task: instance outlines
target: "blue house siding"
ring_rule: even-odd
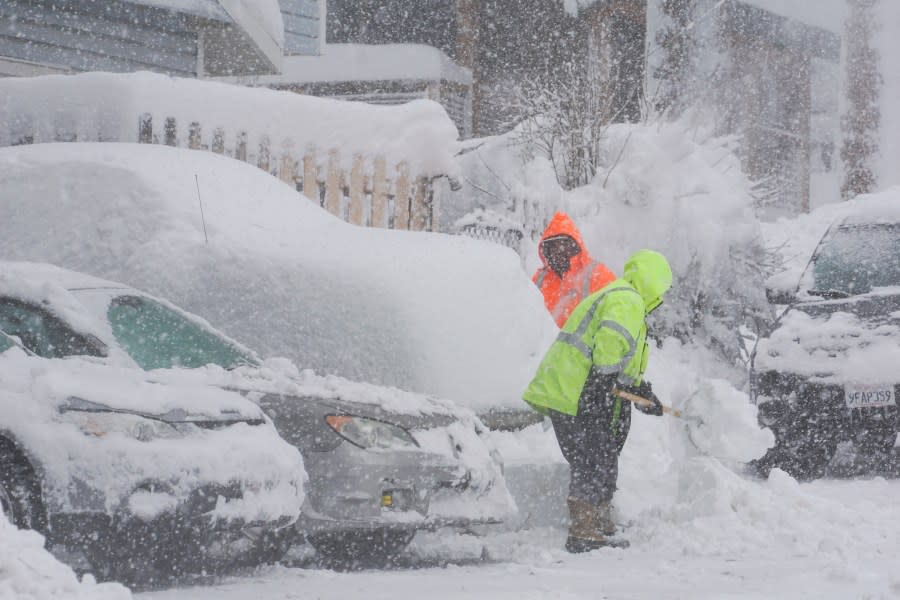
[[[89,0],[3,0],[0,4],[0,56],[37,63],[64,66],[74,71],[95,71],[128,72],[138,70],[153,70],[174,75],[195,76],[197,66],[197,31],[196,18],[151,7],[126,3]]]
[[[279,0],[285,29],[285,55],[314,55],[319,53],[320,41],[320,0]]]

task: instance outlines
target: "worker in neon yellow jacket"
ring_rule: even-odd
[[[628,545],[612,538],[616,530],[611,517],[612,501],[618,473],[618,458],[628,434],[631,418],[631,403],[613,395],[613,388],[618,387],[650,399],[654,405],[638,408],[649,414],[662,415],[662,406],[647,382],[642,382],[649,355],[646,316],[660,305],[672,282],[672,273],[666,258],[651,250],[641,250],[632,255],[625,264],[623,276],[583,300],[574,310],[542,361],[535,376],[523,395],[524,400],[535,409],[550,416],[558,442],[571,470],[568,504],[571,522],[566,547],[569,552],[583,552],[609,545]]]

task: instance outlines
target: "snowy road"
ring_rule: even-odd
[[[900,547],[900,482],[876,479],[868,481],[825,481],[801,486],[802,498],[785,498],[783,532],[760,531],[760,539],[747,539],[743,549],[739,539],[748,537],[746,531],[708,528],[705,549],[699,548],[697,531],[703,527],[695,520],[680,533],[693,539],[684,545],[646,535],[651,527],[661,536],[679,536],[679,530],[656,525],[634,525],[633,547],[627,551],[607,550],[573,557],[562,551],[563,530],[549,529],[477,538],[444,534],[415,540],[406,567],[383,571],[334,572],[308,563],[296,568],[276,567],[212,582],[136,595],[143,600],[354,599],[483,598],[521,600],[544,598],[562,599],[629,598],[800,598],[900,598],[900,572],[897,568],[897,552]],[[766,512],[773,507],[760,507],[756,518],[761,529],[775,524]],[[491,560],[485,564],[478,561],[483,547]],[[761,539],[781,541],[773,544],[760,544]],[[734,506],[735,513],[754,509]]]

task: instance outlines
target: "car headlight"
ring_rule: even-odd
[[[407,447],[417,447],[418,444],[411,434],[402,428],[379,420],[347,415],[329,415],[325,417],[326,423],[340,436],[352,444],[365,449],[393,449]]]
[[[147,442],[159,439],[175,439],[184,437],[193,426],[189,424],[170,424],[163,421],[126,413],[119,413],[112,411],[87,411],[68,408],[62,413],[65,420],[76,425],[84,434],[96,437],[104,437],[110,434],[120,434],[143,442]]]

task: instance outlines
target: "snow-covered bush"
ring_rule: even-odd
[[[737,139],[714,137],[709,129],[688,116],[678,121],[610,125],[600,143],[599,172],[590,184],[567,192],[556,183],[552,165],[538,153],[529,152],[516,133],[471,143],[460,157],[465,179],[452,204],[457,211],[481,209],[503,212],[519,221],[531,242],[523,244],[529,271],[538,265],[536,239],[542,225],[556,209],[568,212],[579,226],[592,254],[619,274],[628,255],[645,246],[665,253],[675,274],[673,289],[654,319],[656,337],[674,335],[684,341],[691,339],[716,347],[720,355],[733,362],[739,358],[738,326],[768,311],[763,284],[770,270],[771,257],[762,244],[758,220],[754,211],[753,184],[742,171],[736,151]]]

